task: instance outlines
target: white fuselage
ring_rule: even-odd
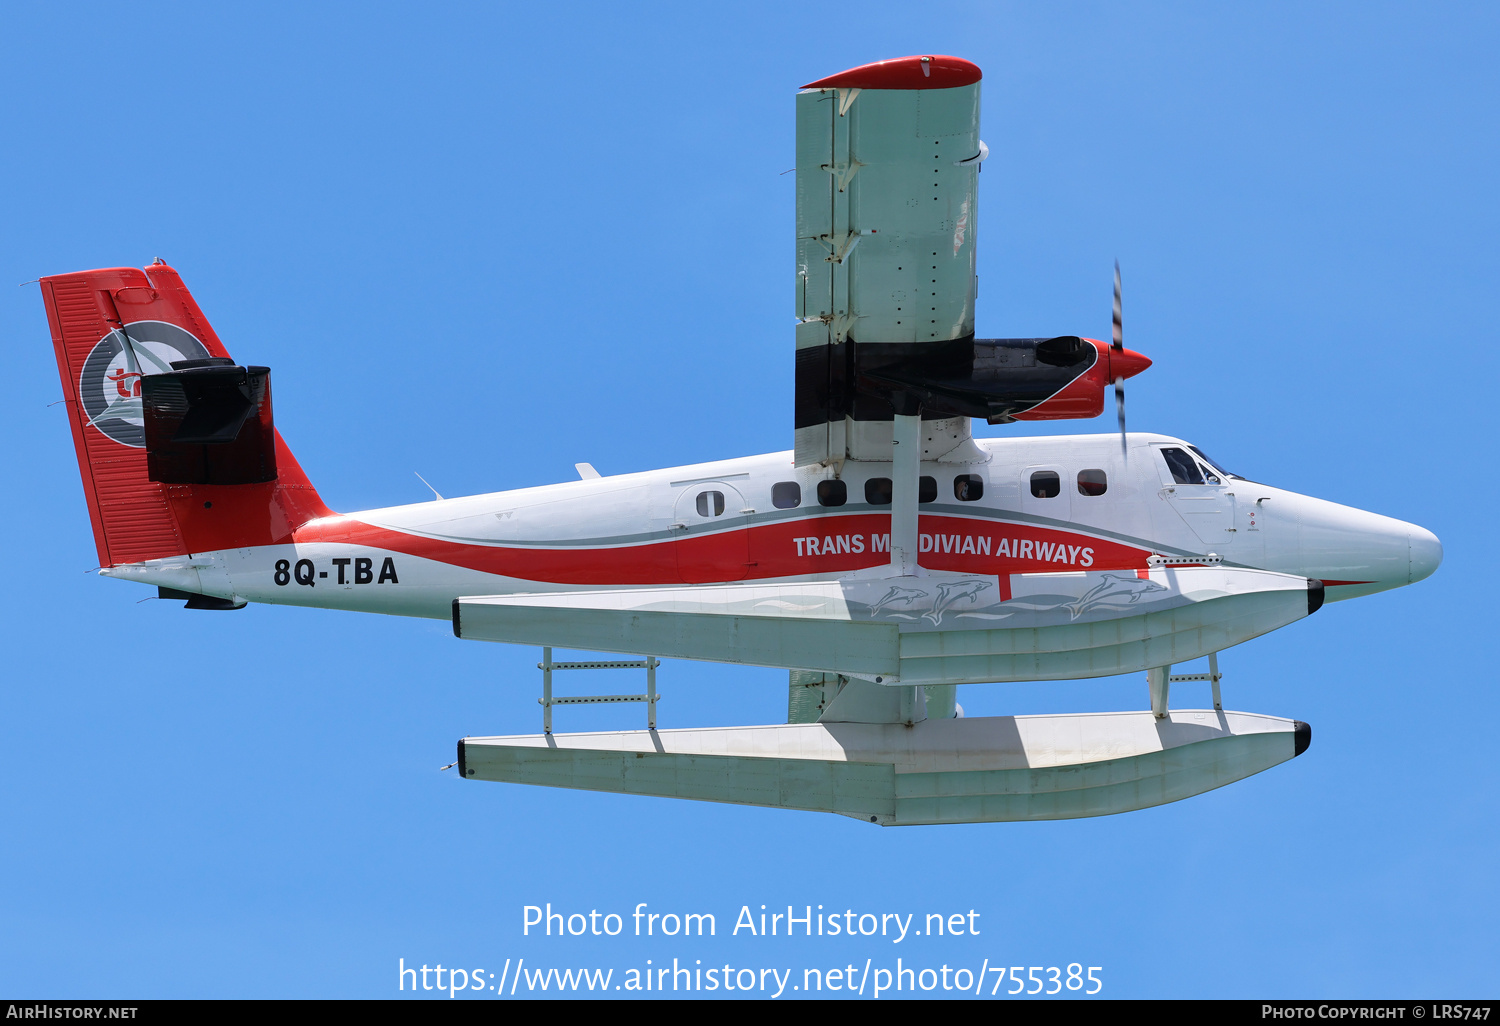
[[[794,469],[790,452],[371,510],[317,520],[296,531],[294,543],[210,552],[110,568],[103,574],[223,598],[444,618],[458,596],[752,581],[801,581],[833,578],[888,562],[891,463],[861,461]],[[1200,481],[1181,480],[1187,443],[1167,436],[1131,433],[1127,456],[1115,435],[976,440],[968,463],[922,462],[921,473],[936,485],[936,497],[920,505],[921,566],[935,570],[996,574],[1142,567],[1152,553],[1177,558],[1218,554],[1226,565],[1279,571],[1324,580],[1329,600],[1357,597],[1428,577],[1441,560],[1441,545],[1429,531],[1405,522],[1234,477],[1192,455]]]

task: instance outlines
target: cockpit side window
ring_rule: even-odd
[[[1185,450],[1173,447],[1160,449],[1176,484],[1204,484],[1203,474],[1196,462]]]

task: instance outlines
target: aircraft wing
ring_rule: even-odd
[[[871,400],[854,392],[854,342],[908,347],[960,340],[974,335],[977,170],[985,150],[979,139],[980,69],[968,61],[948,56],[915,56],[863,66],[807,85],[797,96],[796,387],[796,464],[802,466],[843,455],[845,416],[863,419],[857,405]]]

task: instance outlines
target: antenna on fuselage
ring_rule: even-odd
[[[419,473],[414,471],[414,473],[433,493],[436,501],[442,501],[444,497],[440,495],[434,487]]]

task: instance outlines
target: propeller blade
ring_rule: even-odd
[[[1124,397],[1123,378],[1117,378],[1114,383],[1119,427],[1121,436],[1122,457],[1128,458],[1128,452],[1126,438],[1125,401]]]
[[[1112,348],[1120,352],[1123,348],[1121,289],[1121,277],[1119,264],[1116,260],[1114,280],[1113,325]]]
[[[1122,308],[1120,263],[1116,259],[1115,263],[1112,329],[1112,351],[1123,352]],[[1119,427],[1121,436],[1122,458],[1128,459],[1128,451],[1126,433],[1125,408],[1123,376],[1115,376],[1114,383]]]

